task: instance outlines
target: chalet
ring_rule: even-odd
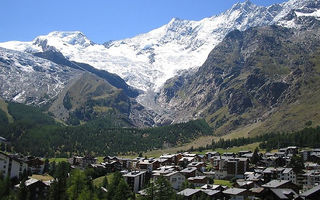
[[[222,179],[227,178],[237,177],[238,178],[243,178],[244,173],[249,169],[249,159],[245,158],[237,158],[231,157],[222,156],[218,157],[215,157],[213,160],[213,165],[216,175],[215,173],[216,178]]]
[[[320,196],[320,185],[316,186],[311,189],[304,192],[299,196],[303,197],[306,200],[318,200]]]
[[[189,163],[194,162],[196,162],[196,158],[194,157],[182,157],[179,161],[179,163],[178,161],[179,166],[186,167]]]
[[[121,171],[123,166],[120,162],[119,160],[111,160],[108,162],[101,163],[101,165],[103,165],[105,167],[106,171],[106,173],[111,173],[117,171]]]
[[[320,170],[320,165],[316,163],[308,162],[307,161],[304,165],[306,170]]]
[[[248,189],[256,187],[257,187],[259,186],[255,185],[253,181],[250,181],[241,179],[237,179],[235,185],[235,187],[239,188]]]
[[[128,173],[127,173],[123,175],[127,183],[132,190],[132,191],[136,193],[143,188],[145,184],[146,172],[144,171],[133,171]]]
[[[119,158],[115,156],[107,156],[103,158],[103,162],[110,162],[115,161],[119,161]]]
[[[298,193],[299,191],[299,187],[295,184],[290,181],[286,180],[273,180],[263,185],[262,186],[262,187],[270,189],[291,189],[296,192]]]
[[[44,169],[44,165],[45,165],[44,161],[38,158],[31,156],[30,156],[26,158],[25,161],[28,165],[28,167],[34,175],[35,174],[42,174]]]
[[[171,162],[169,159],[163,158],[156,158],[158,159],[154,159],[158,161],[160,166],[166,166],[175,165],[175,162]]]
[[[189,167],[196,167],[199,171],[204,172],[206,169],[206,164],[203,162],[193,162],[191,163],[190,163],[186,166]]]
[[[320,163],[320,153],[318,152],[312,152],[310,155],[310,159],[309,160],[315,163]]]
[[[303,176],[303,183],[306,189],[307,188],[309,189],[316,185],[320,185],[320,171],[316,170],[309,170],[301,176]]]
[[[204,175],[195,167],[189,167],[187,168],[186,168],[180,171],[186,178],[198,176]]]
[[[132,167],[132,160],[127,158],[118,158],[120,163],[122,164],[122,169],[131,169]]]
[[[258,187],[254,188],[250,188],[248,192],[248,199],[256,199],[254,198],[263,199],[264,197],[264,195],[266,191],[266,189],[261,187]]]
[[[220,153],[218,152],[207,152],[205,155],[206,159],[209,160],[214,156],[220,156]]]
[[[186,200],[199,199],[202,194],[203,193],[201,189],[192,189],[188,188],[182,191],[177,193],[180,196],[184,196],[182,197]]]
[[[210,199],[223,199],[224,195],[223,195],[222,191],[218,190],[204,189],[200,190],[207,195],[206,196]]]
[[[136,167],[141,170],[151,172],[153,172],[151,171],[160,167],[160,165],[159,161],[158,161],[154,159],[145,159],[143,160],[142,160],[138,162],[137,163]]]
[[[244,157],[242,156],[246,154],[250,154],[253,152],[249,150],[242,150],[244,151],[239,151],[238,154],[239,157]]]
[[[185,176],[179,172],[175,171],[176,172],[172,172],[165,175],[164,176],[170,183],[173,188],[177,190],[181,189],[183,184],[185,181]]]
[[[284,189],[280,188],[278,189],[273,188],[268,190],[264,193],[264,199],[267,200],[302,200],[302,199],[294,190],[285,188]]]
[[[209,178],[214,179],[215,177],[215,172],[213,171],[207,171],[202,173],[204,174],[204,175]]]
[[[175,154],[164,154],[162,155],[158,158],[163,159],[167,161],[166,164],[170,165],[172,164],[176,164],[174,165],[178,164],[178,162],[177,155]]]
[[[68,160],[69,163],[75,167],[84,168],[85,168],[91,165],[91,164],[95,164],[97,160],[97,159],[92,156],[88,155],[87,155],[83,157],[81,156],[75,156],[69,159]]]
[[[230,188],[228,189],[223,191],[223,193],[228,199],[233,200],[245,200],[248,195],[248,193],[246,189],[236,188]]]
[[[193,177],[190,177],[187,179],[189,183],[193,184],[196,187],[200,187],[205,185],[208,184],[209,181],[207,177],[205,176],[197,176]]]
[[[236,157],[236,154],[232,152],[226,152],[222,154],[224,155],[222,156],[229,157]]]
[[[288,154],[294,155],[298,153],[298,147],[294,146],[288,146],[290,147],[282,148],[278,151],[285,154],[286,155],[290,155]]]
[[[244,175],[244,180],[248,181],[252,181],[254,183],[254,187],[260,187],[264,182],[264,181],[262,173],[250,172],[246,172]]]
[[[239,157],[245,158],[252,159],[253,155],[253,153],[245,153],[247,154],[243,154]]]
[[[30,178],[29,179],[25,181],[25,185],[28,189],[30,193],[30,199],[38,200],[47,199],[48,197],[50,185],[50,182],[44,182],[36,179]],[[20,188],[20,184],[16,185],[15,184],[15,188]]]
[[[267,168],[263,171],[263,176],[265,181],[268,182],[274,179],[279,179],[277,178],[281,175],[279,174],[285,169],[281,167],[279,168],[269,167]]]

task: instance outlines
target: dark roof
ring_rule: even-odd
[[[293,196],[295,198],[298,197],[298,194],[291,189],[271,189],[272,192],[280,199],[292,199]]]
[[[264,188],[260,187],[256,188],[252,188],[251,187],[250,192],[258,194],[259,193],[263,192],[264,190]]]
[[[200,189],[192,189],[188,188],[176,194],[188,197],[193,195],[201,191]]]
[[[263,187],[272,188],[276,188],[280,187],[280,186],[290,182],[289,180],[273,180],[261,186]]]
[[[241,193],[246,191],[246,189],[236,188],[230,188],[222,192],[225,194],[232,195],[237,195],[241,194]]]
[[[315,193],[320,191],[320,185],[314,187],[313,188],[302,193],[301,196],[306,197],[307,197]]]
[[[205,189],[201,191],[203,191],[203,192],[210,196],[212,196],[221,192],[220,190],[213,190],[209,189]]]
[[[195,167],[188,167],[184,169],[179,172],[186,173],[190,173],[197,170],[197,168]]]

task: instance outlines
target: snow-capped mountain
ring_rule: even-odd
[[[105,70],[117,74],[121,77],[130,85],[145,91],[151,90],[156,91],[162,86],[164,82],[175,75],[181,70],[194,68],[202,65],[211,50],[224,38],[226,34],[235,29],[244,30],[249,27],[267,25],[276,23],[285,16],[293,9],[297,9],[310,2],[314,2],[314,0],[291,0],[287,2],[266,7],[255,5],[249,1],[235,4],[232,8],[219,15],[203,19],[199,21],[182,20],[176,18],[172,19],[169,23],[159,28],[132,38],[116,41],[111,41],[104,44],[96,44],[88,39],[85,35],[80,32],[53,32],[43,36],[39,36],[30,42],[21,42],[15,41],[0,43],[1,47],[27,52],[41,52],[53,47],[58,50],[65,56],[71,60],[84,63],[88,63],[96,68]]]
[[[9,101],[13,101],[21,103],[39,105],[44,104],[51,100],[59,94],[71,80],[72,80],[82,73],[78,70],[73,69],[66,66],[61,66],[47,60],[26,53],[0,48],[0,83],[1,97]]]

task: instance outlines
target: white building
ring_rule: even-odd
[[[177,190],[181,189],[183,184],[185,181],[185,176],[182,174],[178,172],[173,172],[165,175],[164,176],[170,183],[173,188]]]
[[[145,182],[145,178],[146,172],[144,171],[133,171],[128,173],[123,176],[128,184],[131,188],[133,192],[138,193],[139,190],[143,189]]]
[[[23,161],[16,158],[12,156],[6,154],[2,152],[0,152],[0,171],[3,175],[5,177],[9,176],[8,177],[12,178],[16,177],[19,178],[22,174],[24,170],[28,170],[28,166],[27,163],[23,162]]]

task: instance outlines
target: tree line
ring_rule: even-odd
[[[51,117],[40,109],[20,104],[12,103],[8,103],[8,110],[14,119],[14,123],[9,123],[6,119],[5,114],[0,112],[0,119],[5,119],[0,121],[0,135],[10,141],[9,150],[29,155],[48,157],[68,157],[74,154],[82,155],[89,153],[93,155],[116,155],[120,153],[137,152],[144,152],[150,150],[158,149],[168,145],[175,145],[187,142],[202,135],[208,135],[212,134],[212,130],[204,120],[198,120],[161,127],[147,128],[142,129],[131,127],[126,128],[120,127],[118,122],[110,117],[100,118],[78,126],[66,126],[57,122]]]

